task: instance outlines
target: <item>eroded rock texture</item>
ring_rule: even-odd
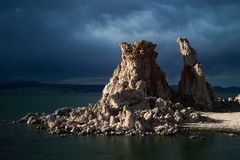
[[[118,108],[127,105],[132,104],[130,105],[136,104],[142,101],[146,97],[151,96],[160,97],[166,99],[170,98],[171,94],[171,90],[166,80],[166,75],[156,63],[157,53],[154,49],[155,49],[156,45],[151,42],[141,40],[133,43],[134,44],[129,44],[125,42],[121,43],[120,45],[122,53],[122,59],[121,64],[117,66],[109,82],[105,87],[103,91],[102,98],[100,102],[101,103],[111,108]]]
[[[120,45],[122,52],[122,61],[121,63],[114,72],[112,77],[109,82],[105,87],[103,91],[102,96],[98,103],[92,105],[72,108],[63,108],[56,110],[53,114],[35,113],[31,113],[22,118],[19,122],[24,122],[30,125],[34,125],[39,129],[43,128],[54,134],[66,134],[83,135],[87,134],[102,135],[135,135],[158,134],[165,135],[174,134],[179,131],[179,129],[183,123],[190,122],[197,122],[201,120],[201,116],[190,108],[179,103],[172,102],[169,100],[172,94],[171,90],[165,78],[165,74],[156,63],[157,54],[154,50],[156,45],[150,42],[144,41],[139,41],[132,44],[122,43]]]
[[[104,113],[99,112],[99,108],[95,105],[91,105],[83,107],[69,108],[61,108],[57,110],[53,113],[48,115],[44,113],[29,113],[24,117],[19,120],[19,122],[34,126],[39,129],[46,129],[49,133],[63,135],[67,134],[78,135],[85,135],[89,134],[98,135],[146,135],[150,134],[165,135],[170,135],[174,134],[178,132],[182,124],[186,122],[197,122],[201,120],[201,115],[191,110],[191,108],[185,108],[179,103],[174,104],[161,98],[153,98],[152,96],[151,101],[154,103],[152,108],[139,109],[133,108],[129,106],[125,106],[121,109],[120,109],[115,113],[108,111]]]
[[[199,61],[198,61],[196,52],[190,45],[189,41],[185,38],[178,38],[177,41],[180,47],[180,53],[182,54],[184,63],[184,68],[182,72],[181,77],[179,84],[179,93],[180,97],[191,98],[192,98],[193,102],[192,104],[199,106],[199,107],[212,108],[214,100],[214,95],[213,90],[211,86],[206,80],[202,67]]]

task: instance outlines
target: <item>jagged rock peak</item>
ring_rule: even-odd
[[[157,53],[154,49],[155,49],[156,45],[151,42],[141,40],[130,44],[124,42],[120,43],[120,47],[122,52],[122,60],[120,65],[118,65],[113,74],[112,77],[104,89],[101,101],[102,104],[107,105],[111,107],[118,108],[120,103],[124,103],[131,101],[130,99],[144,99],[145,97],[152,96],[165,98],[169,98],[171,94],[171,90],[166,80],[166,75],[156,63]]]
[[[149,42],[144,40],[140,40],[133,43],[134,44],[129,44],[126,42],[122,42],[120,43],[120,47],[122,52],[122,56],[125,56],[131,58],[138,58],[149,57],[149,54],[155,55],[156,57],[156,52],[153,50],[155,49],[157,45],[152,43],[153,42]]]
[[[210,84],[206,81],[204,72],[200,63],[197,58],[197,54],[196,52],[191,46],[188,40],[185,38],[179,37],[181,38],[177,38],[177,44],[178,42],[180,48],[180,52],[183,57],[184,63],[184,68],[181,75],[181,79],[179,83],[179,93],[180,97],[191,97],[193,100],[195,105],[205,107],[208,109],[212,107],[214,100],[214,95],[213,90]]]
[[[180,49],[180,53],[182,54],[184,61],[184,66],[188,65],[193,66],[194,66],[198,63],[197,59],[197,55],[196,52],[191,46],[188,40],[186,39],[188,38],[179,37],[181,38],[177,38],[177,42],[179,45]]]

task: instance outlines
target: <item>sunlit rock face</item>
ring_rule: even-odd
[[[238,103],[239,105],[240,103],[240,94],[239,94],[234,98],[234,102]]]
[[[179,96],[182,97],[189,97],[193,99],[195,105],[208,108],[208,109],[212,107],[213,105],[214,99],[214,95],[213,90],[210,84],[207,82],[201,65],[197,58],[197,54],[196,52],[191,46],[189,42],[186,38],[179,38],[178,37],[177,42],[179,44],[180,50],[181,55],[183,56],[184,66],[179,84]]]
[[[166,80],[166,75],[156,63],[156,59],[158,54],[155,50],[156,45],[151,42],[141,40],[130,44],[123,42],[120,45],[122,53],[122,59],[121,64],[117,66],[110,80],[103,90],[102,98],[99,103],[105,104],[111,108],[117,108],[121,107],[125,105],[133,104],[137,104],[138,102],[142,102],[144,98],[149,96],[160,97],[166,99],[170,98],[171,94],[171,90]]]
[[[121,63],[115,70],[109,82],[105,87],[102,94],[102,98],[95,104],[90,104],[86,106],[71,108],[62,108],[57,110],[53,113],[47,115],[43,113],[31,113],[20,119],[19,122],[26,123],[30,125],[34,125],[38,128],[46,129],[53,134],[63,134],[84,135],[88,134],[97,135],[146,135],[150,134],[163,135],[171,135],[179,132],[182,125],[187,122],[198,122],[202,120],[202,117],[190,107],[183,106],[180,102],[171,101],[172,96],[172,92],[166,80],[165,74],[156,63],[157,54],[154,49],[155,49],[156,45],[150,42],[144,41],[137,41],[132,44],[122,43],[120,45],[122,52],[122,59]]]

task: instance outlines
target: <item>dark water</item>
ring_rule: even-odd
[[[99,93],[57,93],[41,94],[37,93],[35,94],[17,94],[0,95],[0,160],[9,160],[13,159],[20,160],[45,160],[79,159],[104,160],[111,159],[116,160],[120,159],[137,160],[144,160],[159,159],[164,160],[168,159],[195,160],[201,160],[205,159],[214,160],[240,160],[240,136],[231,137],[226,134],[213,133],[207,134],[200,134],[200,138],[192,139],[188,137],[191,135],[180,135],[172,137],[151,136],[139,137],[127,137],[123,136],[117,137],[111,136],[113,137],[76,136],[60,137],[48,134],[44,131],[40,131],[30,127],[20,124],[13,124],[2,120],[16,119],[28,112],[38,111],[45,112],[51,112],[55,109],[64,106],[78,106],[92,102],[96,102],[100,95]]]
[[[26,114],[26,113],[33,112],[42,112],[51,113],[55,110],[61,107],[65,107],[78,106],[85,105],[89,103],[93,103],[97,101],[101,95],[100,93],[55,93],[52,92],[48,93],[32,93],[4,94],[0,94],[0,120],[6,119],[9,120],[19,118]]]

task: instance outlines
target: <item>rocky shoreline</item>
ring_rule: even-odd
[[[24,117],[19,120],[20,123],[25,123],[33,126],[39,129],[47,129],[49,133],[63,135],[61,134],[84,135],[90,135],[88,134],[97,135],[144,135],[148,134],[163,135],[172,135],[178,132],[180,128],[184,122],[197,122],[201,120],[201,116],[198,112],[194,112],[190,107],[185,108],[179,103],[174,104],[169,101],[166,101],[161,98],[156,99],[151,97],[147,100],[155,104],[150,108],[146,108],[132,109],[126,106],[119,110],[113,110],[109,109],[107,113],[105,114],[100,113],[97,106],[91,105],[86,107],[70,108],[61,108],[57,110],[52,114],[47,115],[43,113],[29,113]]]
[[[144,108],[132,109],[125,106],[120,110],[118,110],[116,116],[116,110],[108,110],[107,114],[100,113],[97,106],[90,104],[84,107],[68,108],[66,107],[58,109],[53,114],[37,113],[29,113],[18,121],[20,123],[25,123],[37,129],[43,130],[47,130],[49,133],[61,136],[70,135],[95,135],[99,136],[114,135],[132,136],[133,135],[143,136],[150,135],[162,135],[166,136],[173,135],[180,133],[200,131],[209,131],[229,133],[240,134],[240,112],[206,112],[196,111],[190,107],[185,108],[179,103],[173,103],[160,98],[149,97],[146,101],[151,101],[151,104],[155,104],[150,108]],[[219,100],[219,106],[223,103],[229,107],[239,107],[238,96],[232,102],[231,98]]]

